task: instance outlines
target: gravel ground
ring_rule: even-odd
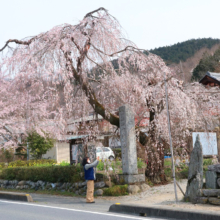
[[[183,202],[183,195],[179,189],[177,187],[178,203],[175,202],[174,185],[173,183],[170,183],[166,185],[155,186],[144,192],[135,195],[131,195],[120,197],[113,197],[109,198],[107,197],[103,197],[103,199],[110,200],[111,200],[125,204],[132,204],[146,206],[144,205],[162,206],[167,207],[171,207],[183,209],[191,209],[199,211],[199,210],[206,211],[213,211],[219,213],[220,213],[220,206],[217,206],[205,204],[206,205],[200,204],[195,204]],[[187,179],[185,179],[178,182],[184,193],[186,191]]]

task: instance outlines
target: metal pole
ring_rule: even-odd
[[[167,115],[168,125],[169,135],[170,145],[170,149],[172,161],[172,169],[173,177],[174,185],[175,197],[177,203],[178,201],[176,186],[175,170],[174,159],[173,154],[172,139],[171,135],[170,120],[169,114],[168,99],[167,85],[165,71],[164,73],[165,89],[166,99],[166,103]]]
[[[27,160],[29,160],[29,146],[27,141]]]

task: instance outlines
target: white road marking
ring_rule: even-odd
[[[134,217],[130,216],[127,216],[112,214],[97,212],[88,211],[75,209],[71,209],[67,208],[57,207],[42,205],[27,203],[14,202],[8,201],[0,200],[0,202],[4,203],[8,203],[21,205],[32,206],[47,208],[56,209],[72,211],[87,213],[102,215],[118,217],[123,218],[132,219],[136,219],[143,220],[143,217],[141,218],[133,216]],[[155,219],[147,218],[149,220],[153,220]]]

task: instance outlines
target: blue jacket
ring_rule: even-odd
[[[85,180],[94,180],[95,179],[94,174],[94,168],[92,167],[87,170],[86,170],[84,166],[85,176]]]
[[[92,167],[96,167],[98,165],[99,161],[95,160],[97,161],[94,161],[94,162],[90,164],[86,164],[84,167],[85,177],[86,180],[94,180],[96,179],[95,176],[94,168]]]

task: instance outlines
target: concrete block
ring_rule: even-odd
[[[119,182],[122,184],[130,184],[137,183],[141,183],[145,182],[145,176],[144,174],[128,175],[122,174],[120,175],[119,176]]]
[[[14,200],[17,201],[32,202],[33,202],[33,200],[31,196],[32,195],[21,193],[5,192],[0,192],[0,199]]]
[[[193,220],[218,220],[220,219],[220,215],[219,213],[211,212],[202,212],[201,210],[197,211],[191,210],[186,210],[176,209],[172,207],[168,208],[163,207],[159,206],[154,207],[152,206],[141,206],[129,205],[117,204],[119,205],[114,204],[116,205],[111,205],[109,209],[109,212],[124,213],[136,216],[139,215],[148,217],[161,218],[166,219]]]
[[[220,196],[220,189],[203,189],[203,195],[207,197],[216,197]]]

